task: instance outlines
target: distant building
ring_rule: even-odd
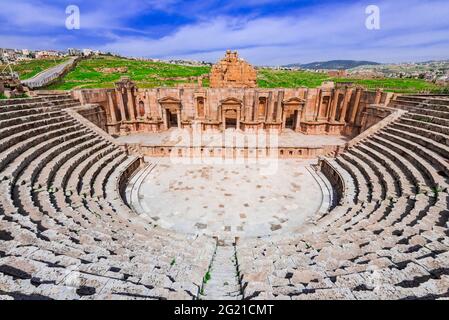
[[[82,52],[83,56],[90,56],[94,55],[94,51],[90,49],[83,49]]]
[[[346,77],[348,76],[348,72],[345,70],[331,70],[326,73],[331,77],[335,77],[339,78]]]
[[[56,51],[52,50],[45,50],[43,51],[37,51],[36,54],[36,58],[39,59],[43,59],[54,58],[60,56],[60,53]]]
[[[73,56],[80,56],[82,55],[82,51],[78,49],[73,48],[69,48],[67,51],[68,55]]]

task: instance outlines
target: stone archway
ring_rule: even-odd
[[[163,119],[164,125],[166,129],[175,128],[181,128],[181,115],[182,105],[180,100],[172,97],[161,98],[158,102],[161,106],[162,111],[163,115]]]
[[[282,129],[290,129],[294,131],[299,131],[300,127],[303,109],[304,109],[305,101],[302,99],[294,97],[290,99],[284,100],[282,104]]]
[[[238,99],[234,98],[228,98],[220,102],[221,116],[222,127],[224,131],[225,130],[230,128],[238,130],[240,129],[242,103],[242,101]]]

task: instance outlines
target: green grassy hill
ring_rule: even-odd
[[[324,73],[320,73],[305,71],[281,71],[265,69],[259,70],[258,77],[258,83],[260,87],[265,88],[291,88],[303,86],[311,88],[320,86],[323,81],[333,81],[339,83],[345,83],[350,82],[364,87],[368,89],[374,90],[378,88],[382,88],[386,91],[400,93],[416,93],[424,91],[435,92],[440,92],[443,88],[437,85],[424,80],[406,79],[367,79],[345,78],[333,78]]]
[[[179,84],[192,83],[196,82],[196,77],[210,73],[210,67],[183,66],[157,62],[138,61],[122,58],[103,56],[80,61],[75,69],[67,74],[61,82],[50,85],[49,89],[69,90],[76,88],[113,88],[115,82],[123,76],[129,76],[140,88],[173,87]],[[442,88],[425,80],[403,79],[371,79],[333,78],[324,73],[319,73],[307,71],[281,71],[261,68],[258,72],[258,85],[262,88],[272,88],[319,87],[324,81],[351,82],[373,90],[379,88],[396,93],[415,93],[424,91],[439,92]],[[34,60],[32,61],[22,62],[12,68],[19,73],[22,79],[26,79],[45,69],[55,65],[55,60]],[[203,86],[209,86],[208,80],[203,80]],[[56,63],[61,63],[64,59],[57,59]]]
[[[18,64],[11,65],[12,70],[19,74],[21,80],[25,80],[30,78],[43,71],[59,64],[67,60],[67,58],[59,58],[55,59],[39,59],[27,61],[23,61],[16,63]],[[4,70],[9,73],[9,68],[5,65],[0,64],[0,71]]]
[[[199,67],[174,65],[165,63],[141,61],[112,57],[98,57],[80,61],[75,69],[67,74],[62,81],[51,86],[50,89],[54,89],[67,90],[77,88],[113,88],[115,82],[119,80],[121,76],[129,76],[132,80],[136,82],[139,88],[168,87],[172,87],[179,83],[186,83],[195,82],[189,77],[195,77],[210,73],[210,67]],[[112,73],[110,68],[123,68]]]

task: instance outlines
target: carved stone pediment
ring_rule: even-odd
[[[165,97],[163,98],[158,100],[159,103],[164,104],[181,104],[181,101],[179,99],[172,97]]]
[[[221,101],[220,100],[220,104],[224,107],[228,105],[235,106],[241,106],[243,102],[242,101],[242,100],[235,98],[228,98]]]
[[[305,104],[305,100],[297,97],[292,97],[294,98],[287,99],[283,101],[283,104],[286,105],[296,105],[300,104],[301,105]]]

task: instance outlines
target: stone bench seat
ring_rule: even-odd
[[[435,110],[430,107],[431,106],[424,107],[426,106],[421,106],[418,108],[410,108],[409,111],[414,114],[418,114],[432,118],[434,118],[449,119],[449,111],[443,110]],[[446,110],[449,110],[449,106],[448,109]]]
[[[420,135],[394,128],[389,127],[384,130],[391,134],[404,139],[412,141],[433,152],[437,153],[441,158],[449,159],[449,146],[446,144],[442,144],[433,140]]]
[[[370,158],[377,162],[379,166],[385,167],[384,171],[387,176],[389,188],[389,193],[386,198],[393,197],[400,197],[404,195],[406,196],[414,193],[414,187],[400,167],[389,158],[386,157],[379,152],[373,148],[368,148],[367,141],[362,145],[358,145],[357,149],[362,153],[370,156]]]
[[[2,172],[5,168],[12,160],[16,158],[25,151],[30,149],[41,143],[59,136],[67,133],[70,131],[69,127],[75,123],[70,120],[68,121],[59,123],[59,124],[50,125],[42,128],[42,130],[37,130],[36,135],[32,138],[28,139],[16,144],[9,149],[0,153],[0,169],[1,179],[10,178],[9,176],[4,176]]]
[[[406,198],[402,198],[398,200],[398,202],[393,209],[386,219],[378,221],[377,226],[379,229],[389,227],[391,226],[396,228],[400,228],[410,223],[416,219],[419,219],[420,214],[425,215],[429,207],[429,201],[427,197],[423,195],[419,195],[416,200],[410,200]]]
[[[449,145],[449,135],[442,134],[434,131],[429,130],[415,126],[413,126],[402,123],[397,122],[393,124],[392,123],[391,128],[393,128],[425,137],[434,141],[445,145]]]
[[[429,176],[431,176],[433,181],[435,185],[447,188],[447,180],[441,175],[436,172],[441,171],[445,173],[447,178],[449,175],[449,163],[437,153],[428,148],[426,148],[419,144],[407,139],[402,138],[396,135],[393,135],[385,131],[381,131],[378,135],[382,137],[394,142],[402,147],[406,148],[412,151],[416,154],[415,159],[419,159],[420,165],[424,163],[422,160],[426,161],[427,165],[425,165],[420,169],[428,172]],[[429,165],[435,169],[433,170],[429,169]]]
[[[19,105],[24,103],[28,103],[32,104],[38,102],[45,102],[49,101],[56,100],[63,98],[71,97],[71,94],[58,94],[54,95],[51,95],[35,97],[31,97],[26,99],[21,98],[1,100],[0,103],[0,107],[8,106],[13,105]]]
[[[5,150],[10,147],[19,142],[22,142],[30,137],[32,137],[39,133],[46,131],[48,126],[52,125],[56,125],[62,122],[68,121],[72,121],[71,119],[65,116],[61,115],[56,117],[52,117],[41,121],[37,121],[34,126],[31,124],[28,126],[22,128],[18,127],[13,129],[13,131],[8,131],[6,130],[2,132],[3,139],[0,140],[1,144],[0,148],[0,152]]]
[[[84,150],[88,149],[97,145],[103,142],[99,137],[93,136],[92,138],[70,149],[66,153],[62,153],[58,155],[46,164],[44,168],[40,171],[36,180],[33,187],[38,189],[43,188],[47,189],[52,187],[53,182],[57,172],[61,166]]]
[[[83,129],[76,132],[78,133],[69,138],[65,138],[64,142],[48,150],[37,157],[24,171],[20,180],[20,183],[24,183],[28,185],[33,189],[39,175],[42,171],[52,159],[54,159],[59,155],[66,152],[71,149],[81,144],[94,138],[93,134],[86,130]]]
[[[358,167],[344,158],[338,157],[336,160],[339,165],[343,167],[353,178],[357,187],[358,193],[358,201],[365,202],[371,202],[371,191],[369,185],[370,185],[363,174]]]
[[[63,110],[78,106],[79,104],[78,102],[70,100],[62,101],[57,104],[39,104],[32,107],[25,105],[21,108],[16,106],[12,107],[8,110],[4,110],[0,114],[2,119],[12,119],[29,116],[41,113],[63,111]]]
[[[80,136],[79,128],[78,124],[73,126],[67,127],[63,134],[56,137],[43,142],[26,151],[16,158],[4,169],[2,174],[3,176],[13,180],[13,183],[16,183],[19,178],[19,174],[36,158],[41,154],[47,151],[55,148],[68,139],[76,138]],[[25,181],[26,184],[26,180],[22,180],[22,184]]]
[[[106,196],[104,190],[105,184],[109,177],[117,168],[119,166],[127,159],[127,155],[123,155],[120,157],[118,157],[108,163],[107,164],[100,172],[95,179],[92,187],[91,196],[93,198],[106,198]]]
[[[24,117],[16,118],[5,120],[0,120],[0,130],[2,138],[12,134],[8,132],[18,132],[15,130],[25,130],[25,128],[30,126],[32,123],[36,122],[37,125],[39,121],[43,120],[64,115],[59,111],[52,111],[54,112],[42,113]]]
[[[425,129],[433,132],[442,134],[447,135],[449,135],[449,128],[448,128],[444,126],[427,122],[420,121],[418,117],[417,119],[403,117],[398,120],[398,122],[408,125],[413,126],[414,126],[418,128]]]
[[[338,221],[342,219],[347,220],[348,218],[346,217],[352,217],[355,213],[361,209],[361,204],[356,204],[358,205],[346,206],[338,206],[324,216],[320,217],[315,223],[319,229],[320,230],[324,230]]]
[[[110,146],[108,142],[102,141],[98,144],[97,144],[92,147],[83,150],[71,158],[57,170],[63,174],[56,175],[54,180],[52,184],[52,187],[57,189],[64,190],[67,184],[67,182],[70,177],[73,170],[82,162],[93,154],[102,150]]]
[[[398,159],[396,163],[408,163],[407,169],[412,173],[412,179],[416,179],[418,183],[415,187],[417,188],[417,192],[428,191],[435,186],[435,181],[436,175],[434,171],[433,173],[427,168],[428,164],[421,158],[413,153],[409,151],[409,149],[379,135],[374,136],[370,137],[370,141],[374,142],[384,147],[384,152],[387,153],[393,154],[396,159]]]
[[[72,98],[66,97],[63,97],[49,101],[38,101],[31,103],[24,103],[16,104],[0,107],[0,114],[1,114],[12,111],[20,111],[37,108],[42,108],[57,107],[61,105],[79,103],[78,101],[77,101]]]
[[[366,147],[369,148],[370,151],[375,152],[386,161],[389,161],[392,168],[400,169],[394,171],[400,178],[401,186],[401,190],[409,190],[411,194],[415,194],[419,192],[420,188],[426,188],[427,184],[424,176],[420,173],[417,170],[407,159],[403,157],[398,153],[391,149],[386,150],[384,146],[378,143],[371,137],[370,139],[365,142]]]
[[[447,119],[436,117],[427,116],[419,114],[417,114],[409,112],[403,116],[405,118],[419,121],[425,123],[427,123],[435,125],[439,125],[444,127],[447,129],[449,126],[449,119]]]
[[[84,177],[85,173],[93,166],[100,161],[101,161],[115,150],[115,146],[107,145],[106,149],[103,149],[91,154],[80,163],[78,165],[71,173],[70,177],[67,181],[64,191],[72,193],[79,193],[79,188],[80,182]]]
[[[354,231],[363,229],[367,225],[372,223],[376,223],[380,218],[386,215],[387,208],[391,205],[389,201],[386,200],[379,203],[381,204],[370,203],[364,206],[357,214],[346,220],[336,224],[339,228],[339,229],[348,231],[349,230]]]
[[[77,190],[79,194],[84,194],[92,196],[93,192],[93,186],[97,177],[100,173],[108,164],[121,156],[126,155],[123,151],[115,149],[112,152],[100,161],[95,162],[83,175],[79,180]]]
[[[369,155],[365,155],[359,152],[356,148],[352,148],[345,154],[353,158],[353,162],[356,162],[363,167],[363,171],[367,174],[367,178],[369,178],[373,186],[373,201],[380,201],[386,199],[387,195],[393,194],[394,192],[394,183],[392,179],[387,175],[382,172],[384,172],[382,166],[379,167],[377,162],[369,157]],[[391,189],[393,192],[390,192]]]

